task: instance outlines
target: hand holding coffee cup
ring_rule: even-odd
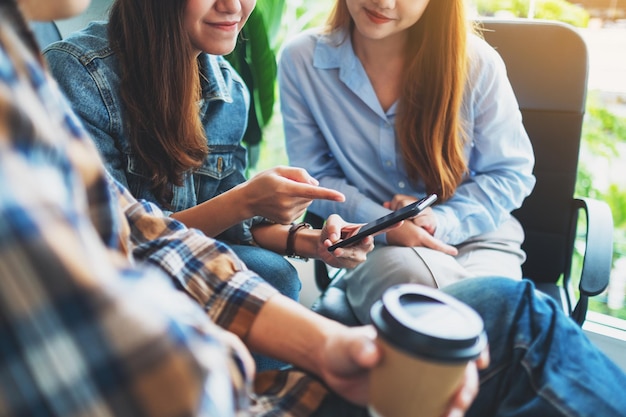
[[[377,342],[383,353],[382,361],[371,373],[370,380],[369,411],[373,417],[440,417],[447,410],[450,400],[463,381],[468,361],[478,358],[486,345],[487,340],[482,319],[473,309],[441,291],[416,284],[403,284],[389,288],[371,310],[372,321],[378,332]]]

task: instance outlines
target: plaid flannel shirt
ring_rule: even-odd
[[[225,416],[238,415],[304,416],[313,412],[327,392],[317,380],[297,370],[263,373],[253,378],[253,372],[245,367],[240,344],[233,344],[231,333],[244,337],[261,307],[276,291],[246,268],[226,246],[163,215],[155,206],[137,200],[106,174],[96,151],[53,81],[0,15],[0,415],[25,416]]]

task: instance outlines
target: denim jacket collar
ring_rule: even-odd
[[[203,53],[199,56],[198,61],[200,69],[200,73],[204,75],[201,79],[202,98],[205,100],[215,100],[220,99],[228,103],[232,103],[233,99],[223,75],[216,56]]]

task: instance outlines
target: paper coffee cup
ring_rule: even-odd
[[[371,310],[372,321],[378,332],[377,342],[383,351],[383,358],[380,364],[372,370],[370,378],[369,411],[373,417],[440,417],[446,410],[452,397],[462,382],[467,362],[478,357],[487,342],[482,319],[473,309],[452,297],[435,289],[416,284],[403,284],[389,288]]]

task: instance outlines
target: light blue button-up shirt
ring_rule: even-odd
[[[299,35],[287,43],[282,51],[279,66],[280,95],[289,164],[305,168],[326,187],[337,189],[346,195],[346,202],[316,201],[310,207],[311,211],[325,218],[332,213],[338,213],[350,222],[367,222],[390,212],[381,205],[397,194],[407,194],[419,198],[425,195],[424,183],[413,184],[407,176],[396,140],[394,125],[397,111],[397,102],[387,110],[383,110],[361,63],[354,53],[349,36],[339,33],[323,35],[310,31]],[[470,139],[465,147],[469,173],[451,199],[434,207],[437,218],[436,237],[450,244],[458,244],[473,236],[494,230],[510,217],[510,212],[520,206],[536,183],[533,175],[534,157],[530,141],[523,127],[520,112],[502,60],[495,50],[477,36],[471,36],[468,43],[471,60],[467,87],[464,96],[461,114]],[[376,241],[385,242],[385,235],[380,235]]]

